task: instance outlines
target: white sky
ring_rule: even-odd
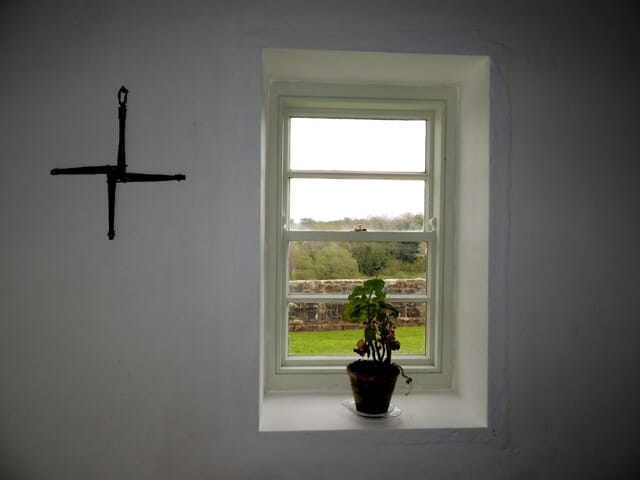
[[[290,169],[295,170],[319,170],[395,172],[425,172],[426,121],[420,120],[395,120],[292,118],[290,138]],[[423,213],[424,182],[410,180],[346,180],[292,179],[290,190],[290,217],[295,220],[310,218],[318,220],[337,220],[345,217],[362,218],[372,215],[383,215],[394,217],[404,213]]]

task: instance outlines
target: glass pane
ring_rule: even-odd
[[[290,169],[295,170],[315,170],[401,172],[425,172],[426,120],[395,120],[328,118],[290,118]]]
[[[358,357],[353,351],[357,341],[363,336],[361,325],[343,321],[342,316],[343,304],[333,303],[288,303],[288,354],[292,356],[309,355],[337,356],[344,355]],[[393,302],[400,312],[400,316],[396,321],[396,337],[401,345],[400,351],[394,352],[393,356],[425,354],[425,332],[427,304],[414,302]]]
[[[396,294],[427,294],[426,275],[428,258],[426,242],[342,242],[301,241],[290,242],[289,255],[289,293],[310,294],[350,294],[354,286],[361,284],[364,279],[378,276],[386,281],[386,292],[391,295]]]
[[[424,228],[424,214],[425,182],[420,180],[392,180],[312,179],[292,178],[290,182],[290,229],[295,230],[351,230],[360,225],[369,230],[392,230],[419,231]]]

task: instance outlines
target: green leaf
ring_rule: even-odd
[[[363,284],[363,287],[369,292],[374,291],[377,297],[384,293],[382,291],[384,287],[385,283],[383,279],[377,278],[367,279]]]
[[[399,312],[397,308],[393,305],[389,303],[383,302],[380,303],[380,308],[387,310],[389,310],[388,315],[392,316],[396,318],[399,316]]]
[[[348,296],[349,300],[355,299],[362,296],[366,296],[369,292],[362,286],[355,286],[351,294]]]
[[[363,320],[366,316],[366,312],[361,304],[356,304],[350,303],[345,305],[342,312],[342,316],[345,321],[354,322],[358,322]]]

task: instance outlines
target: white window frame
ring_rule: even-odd
[[[364,241],[429,241],[431,255],[428,276],[429,291],[424,295],[392,295],[390,301],[429,301],[427,355],[395,355],[394,360],[402,365],[414,378],[414,388],[427,390],[450,388],[452,380],[452,334],[451,321],[453,304],[454,228],[458,93],[455,87],[318,84],[303,82],[272,82],[267,86],[266,139],[264,267],[265,271],[264,297],[265,335],[265,391],[343,391],[347,386],[345,379],[345,365],[357,357],[288,357],[286,353],[288,332],[286,308],[289,301],[345,302],[347,295],[295,295],[287,293],[287,261],[289,240]],[[346,172],[290,172],[288,168],[288,120],[293,116],[424,119],[428,122],[427,165],[431,167],[425,173],[369,174]],[[295,178],[387,178],[424,179],[427,183],[424,230],[420,232],[314,232],[288,230],[288,179]]]

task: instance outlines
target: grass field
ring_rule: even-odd
[[[289,332],[289,355],[355,355],[353,350],[358,339],[362,338],[362,330],[352,330],[307,332]],[[401,342],[401,349],[397,352],[393,355],[404,354],[425,354],[425,329],[422,325],[414,327],[396,327],[396,338]]]

